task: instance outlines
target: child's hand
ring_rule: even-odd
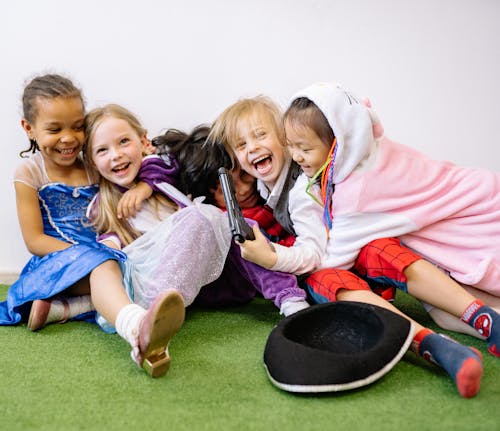
[[[125,192],[118,203],[117,208],[117,216],[120,220],[122,218],[135,217],[137,212],[141,210],[141,205],[143,201],[147,199],[151,196],[153,191],[151,187],[146,183],[141,181],[134,187]]]
[[[270,269],[277,263],[277,255],[272,245],[262,233],[257,225],[253,225],[253,231],[255,236],[255,240],[249,240],[239,243],[242,257],[245,259],[255,263],[265,268]]]

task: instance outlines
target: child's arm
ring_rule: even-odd
[[[298,275],[304,274],[312,271],[318,267],[321,261],[321,257],[326,247],[327,236],[320,217],[315,217],[309,211],[310,217],[303,219],[300,223],[296,222],[293,224],[297,234],[295,242],[291,247],[278,244],[270,243],[268,241],[257,226],[253,227],[256,240],[250,241],[246,241],[240,244],[242,257],[259,265],[265,268],[277,271],[291,273]]]
[[[123,194],[118,203],[117,208],[117,217],[122,218],[135,217],[137,212],[141,211],[141,206],[142,202],[148,199],[152,194],[153,190],[146,182],[140,181],[136,186],[128,190]]]
[[[272,243],[268,242],[267,238],[262,233],[258,225],[253,225],[253,231],[255,238],[254,240],[247,240],[242,243],[239,243],[241,251],[241,256],[245,259],[257,264],[267,269],[272,269],[276,263],[278,259],[275,249]]]
[[[29,252],[35,255],[42,257],[50,253],[68,248],[71,244],[48,235],[44,234],[42,217],[39,205],[37,191],[31,187],[21,182],[15,182],[16,202],[18,218],[24,241]]]
[[[141,205],[143,201],[148,199],[154,191],[164,192],[156,187],[156,184],[165,182],[175,186],[177,181],[179,167],[175,158],[171,157],[168,159],[168,163],[161,157],[157,155],[147,155],[142,161],[140,169],[137,178],[137,185],[124,193],[117,206],[117,214],[118,218],[122,218],[135,217],[137,212],[141,210]]]
[[[300,176],[289,194],[289,207],[290,215],[296,235],[296,240],[292,247],[288,247],[277,244],[267,244],[262,234],[253,242],[247,241],[240,245],[244,258],[274,271],[286,272],[301,275],[312,271],[320,265],[322,256],[325,252],[328,236],[322,220],[323,208],[305,192],[307,183],[306,179]]]
[[[277,261],[272,269],[276,271],[290,272],[299,275],[311,272],[320,266],[322,258],[326,251],[328,236],[326,228],[323,221],[323,207],[316,202],[313,198],[305,192],[307,183],[305,176],[301,175],[297,180],[295,186],[290,190],[288,206],[290,212],[290,216],[296,236],[295,244],[291,247],[286,247],[276,244],[275,248],[277,256]]]
[[[142,161],[138,176],[135,180],[145,182],[154,190],[152,191],[162,191],[156,188],[156,184],[165,182],[177,187],[179,172],[179,165],[176,159],[172,156],[166,160],[158,155],[150,155],[145,157]]]

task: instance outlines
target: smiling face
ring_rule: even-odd
[[[126,120],[113,117],[108,115],[103,117],[99,124],[95,127],[91,137],[89,137],[89,149],[92,160],[100,174],[109,181],[115,184],[128,188],[132,186],[141,166],[142,160],[142,151],[147,142],[146,136],[139,136],[137,133]]]
[[[281,143],[275,128],[271,119],[266,118],[264,114],[254,113],[238,120],[236,131],[236,135],[231,143],[232,148],[237,159],[242,169],[252,176],[261,180],[269,189],[273,188],[285,164],[287,156],[285,147]]]
[[[84,141],[84,109],[82,101],[80,97],[63,97],[47,98],[37,97],[34,103],[37,114],[34,121],[30,123],[24,118],[21,123],[29,138],[36,141],[48,169],[72,167],[78,155],[82,149]]]
[[[321,169],[328,158],[330,149],[318,136],[313,130],[305,126],[299,127],[293,127],[288,121],[284,123],[287,142],[287,148],[293,159],[301,168],[307,177],[311,178]]]

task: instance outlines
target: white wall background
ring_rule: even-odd
[[[84,91],[88,108],[110,101],[123,104],[139,115],[152,137],[171,127],[189,129],[197,124],[211,121],[228,105],[240,97],[263,93],[275,98],[283,107],[294,92],[315,81],[337,81],[361,96],[369,96],[383,123],[387,135],[437,158],[451,160],[458,164],[500,170],[500,143],[498,127],[500,119],[500,3],[496,0],[277,0],[140,0],[27,0],[20,2],[10,1],[1,5],[0,46],[0,139],[2,151],[0,158],[0,184],[2,207],[0,222],[0,274],[17,273],[29,258],[17,222],[12,174],[20,159],[18,155],[29,144],[20,127],[21,110],[20,99],[24,82],[39,72],[59,72],[70,76]]]

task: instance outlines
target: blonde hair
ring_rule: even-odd
[[[263,121],[274,132],[282,145],[285,143],[285,135],[282,111],[276,103],[266,96],[260,95],[252,98],[241,99],[224,110],[214,122],[207,140],[213,142],[219,142],[223,144],[231,158],[234,168],[237,164],[235,160],[234,148],[238,139],[238,128],[242,121],[253,122]]]
[[[99,182],[99,201],[96,210],[92,215],[92,222],[96,230],[100,233],[107,233],[112,232],[117,234],[123,245],[127,245],[140,236],[139,232],[135,230],[125,218],[119,219],[117,216],[117,205],[122,196],[122,192],[111,182],[101,176]],[[126,121],[130,126],[141,138],[147,134],[147,130],[143,128],[137,117],[125,108],[116,104],[109,104],[92,110],[86,115],[85,122],[85,128],[86,144],[84,147],[84,155],[90,166],[96,169],[95,163],[92,158],[92,144],[95,131],[105,118],[111,117]],[[158,204],[168,205],[177,208],[172,202],[159,194],[153,193],[150,199],[158,216]]]

